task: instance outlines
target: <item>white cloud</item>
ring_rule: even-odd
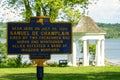
[[[97,3],[97,4],[90,5],[89,8],[89,16],[90,16],[97,22],[112,23],[120,23],[120,4],[119,6],[120,2],[119,0],[99,0]]]

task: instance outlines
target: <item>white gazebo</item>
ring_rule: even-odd
[[[105,64],[104,62],[105,46],[104,47],[105,43],[104,45],[105,40],[105,36],[103,36],[107,33],[106,32],[99,28],[91,18],[87,16],[83,16],[79,22],[76,27],[73,28],[73,53],[70,55],[68,55],[68,65],[75,66],[77,66],[77,58],[76,54],[79,54],[80,50],[80,46],[78,46],[79,42],[82,41],[83,45],[83,66],[89,66],[89,58],[90,60],[89,56],[90,58],[89,48],[88,43],[89,45],[89,40],[95,40],[96,49],[95,58],[94,62],[95,66],[104,66]]]

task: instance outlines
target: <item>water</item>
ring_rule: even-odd
[[[105,57],[111,62],[115,63],[120,64],[120,39],[106,39],[105,42]],[[50,62],[51,61],[57,61],[57,63],[59,59],[67,59],[67,55],[52,55]],[[77,59],[83,57],[83,53],[82,55],[79,51],[77,54]],[[94,42],[93,41],[93,43],[94,43]]]
[[[108,60],[115,63],[120,63],[120,39],[107,39],[105,42],[105,55]]]
[[[120,39],[106,39],[105,42],[105,57],[111,62],[115,63],[120,64]],[[58,63],[58,59],[63,57],[63,59],[67,59],[67,56],[61,55],[63,56],[57,55],[59,56],[55,55],[56,56],[52,56],[51,60],[55,61],[56,59]],[[83,53],[82,55],[79,51],[77,54],[77,59],[83,57]],[[93,43],[94,43],[94,42],[93,41]]]
[[[114,63],[120,63],[120,39],[106,39],[105,42],[105,57],[110,61]],[[51,55],[51,59],[48,61],[57,62],[61,59],[67,59],[67,55]],[[23,59],[23,61],[25,61],[29,60],[28,56],[24,56]],[[6,41],[6,39],[0,39],[0,42],[5,43]],[[77,58],[79,58],[83,56],[83,55],[79,53],[78,55],[77,53]]]

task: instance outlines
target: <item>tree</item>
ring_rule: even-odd
[[[7,52],[6,54],[7,51],[6,48],[6,44],[5,43],[1,43],[0,41],[0,67],[3,67],[1,66],[6,65],[7,56]]]
[[[93,55],[95,58],[96,48],[96,44],[89,44],[89,54],[90,52],[92,56]]]
[[[16,65],[16,67],[20,67],[18,68],[22,67],[22,56],[20,55],[18,55],[15,61]]]
[[[9,6],[16,9],[16,10],[20,11],[21,10],[24,14],[26,22],[27,21],[28,21],[30,16],[49,16],[51,17],[51,21],[55,21],[55,18],[56,20],[59,16],[62,19],[67,19],[65,20],[69,21],[73,23],[76,23],[79,19],[82,14],[82,11],[80,11],[80,8],[83,9],[83,13],[85,13],[86,9],[88,8],[88,4],[92,4],[90,2],[89,0],[6,0],[5,3],[9,5],[7,6]],[[91,2],[94,1],[95,1],[97,0],[92,0]],[[59,13],[63,12],[62,13],[62,14]]]
[[[0,39],[1,37],[2,31],[0,29]]]

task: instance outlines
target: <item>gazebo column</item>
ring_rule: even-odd
[[[89,66],[90,53],[89,52],[89,41],[87,41],[87,62]]]
[[[105,66],[104,59],[105,59],[104,55],[105,57],[105,49],[104,51],[105,47],[105,40],[102,40],[101,43],[101,66]]]
[[[88,47],[87,42],[88,44],[87,40],[84,40],[83,43],[83,56],[84,54],[83,66],[89,66],[89,62],[88,55]]]
[[[97,40],[96,51],[96,66],[101,66],[101,41],[99,40]]]
[[[68,66],[72,66],[72,54],[68,54],[68,65],[67,63]]]
[[[72,58],[72,62],[73,66],[77,66],[76,59],[77,47],[76,43],[78,42],[76,41],[74,41],[73,44],[73,49]]]

